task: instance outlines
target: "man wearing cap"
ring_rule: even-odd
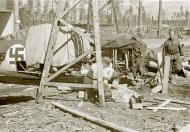
[[[163,53],[164,56],[170,56],[170,70],[169,79],[170,83],[175,83],[172,80],[172,73],[176,74],[181,71],[183,67],[182,66],[182,61],[180,61],[184,59],[184,54],[181,46],[179,40],[176,39],[175,35],[174,30],[170,29],[169,32],[169,39],[164,42]]]

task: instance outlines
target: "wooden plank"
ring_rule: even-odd
[[[47,49],[45,56],[44,68],[43,70],[41,79],[39,88],[38,88],[36,96],[36,102],[38,103],[42,101],[44,90],[44,83],[48,81],[47,80],[50,68],[51,61],[53,56],[54,46],[54,45],[56,41],[59,30],[58,25],[57,27],[58,22],[58,19],[54,19],[56,20],[54,21],[50,36]],[[63,12],[62,5],[62,1],[59,1],[59,5],[60,5],[57,9],[56,13],[56,17],[54,18],[60,18],[62,15],[62,10]]]
[[[102,106],[105,106],[104,88],[103,83],[103,77],[102,70],[103,68],[101,60],[102,60],[101,53],[101,44],[100,31],[99,22],[98,9],[98,5],[97,0],[92,0],[93,12],[93,21],[94,25],[95,39],[96,55],[96,56],[97,69],[100,69],[96,71],[98,71],[98,76],[97,74],[98,80],[98,89],[99,97],[99,101]]]
[[[91,52],[92,54],[92,50],[91,50],[89,51],[88,51],[79,56],[74,60],[70,62],[65,66],[52,75],[47,79],[47,82],[50,81],[56,77],[67,69],[71,66],[78,62],[86,56],[90,54]]]
[[[73,40],[70,38],[69,39],[68,38],[66,42],[65,42],[60,46],[58,46],[60,47],[56,49],[53,54],[54,54],[54,55],[58,52],[67,44],[69,44],[69,41]]]
[[[98,9],[99,14],[106,6],[107,6],[113,1],[111,0],[110,0],[105,3],[107,4],[105,4],[101,7]]]
[[[90,121],[101,125],[102,126],[104,126],[112,129],[116,131],[129,132],[136,132],[138,131],[129,128],[123,127],[113,123],[100,119],[97,118],[90,115],[86,114],[74,109],[69,108],[61,104],[54,102],[52,102],[53,105],[61,109],[62,110],[63,110],[70,113],[78,116]]]
[[[190,131],[190,123],[184,127],[177,132],[186,132]]]
[[[117,62],[117,49],[115,49],[115,59],[114,57],[115,61],[115,65],[114,63],[115,67],[116,71],[118,69],[117,65],[118,67]]]
[[[168,85],[169,77],[170,63],[170,57],[169,56],[165,56],[165,60],[164,71],[163,83],[163,87],[162,92],[163,94],[167,94],[168,92]]]
[[[62,19],[59,19],[59,21],[70,29],[74,31],[80,35],[81,36],[85,38],[89,41],[94,44],[94,40],[88,36],[84,33],[77,29],[77,28],[70,24],[66,21]],[[62,28],[64,27],[59,27]]]
[[[114,19],[116,26],[116,30],[118,34],[119,32],[119,28],[118,23],[117,14],[115,6],[115,0],[112,0],[112,7],[113,11]]]
[[[172,99],[169,99],[165,101],[164,102],[157,106],[157,108],[153,110],[153,112],[157,112],[160,107],[163,107],[168,104],[171,100]]]
[[[183,110],[187,110],[187,108],[174,108],[164,107],[160,107],[157,109],[162,110],[174,110],[178,111]],[[150,109],[153,110],[158,108],[156,107],[147,107],[145,108]]]
[[[97,89],[97,85],[91,84],[86,84],[72,83],[63,83],[53,82],[49,82],[44,85],[51,86],[55,86],[68,87],[72,87],[71,90],[73,90],[73,88],[88,89],[88,88],[91,89]]]
[[[159,85],[157,86],[152,89],[151,88],[151,93],[157,93],[161,91],[162,89],[162,85]]]
[[[90,19],[91,21],[92,13],[92,2],[93,1],[89,0],[88,6],[88,10],[87,23],[87,31],[90,32],[91,26]]]
[[[157,75],[159,83],[163,85],[163,78],[162,80],[163,76],[163,70],[162,66],[163,68],[162,63],[162,52],[158,52],[157,54],[157,58],[158,62],[157,60],[158,70]]]
[[[183,104],[190,105],[190,102],[180,100],[174,99],[172,99],[171,102],[174,103]],[[168,99],[164,98],[155,98],[155,100],[157,100],[164,101]]]
[[[129,61],[128,57],[128,53],[129,52],[125,53],[125,57],[126,65],[126,69],[128,72],[129,68]]]

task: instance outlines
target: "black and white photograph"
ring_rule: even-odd
[[[190,0],[0,0],[0,132],[190,132]]]

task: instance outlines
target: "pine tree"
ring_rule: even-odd
[[[185,19],[188,20],[189,20],[190,16],[190,13],[187,9],[185,12]]]

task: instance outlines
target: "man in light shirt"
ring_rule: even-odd
[[[108,57],[103,57],[102,60],[103,69],[102,69],[103,78],[104,88],[105,98],[107,99],[112,97],[112,95],[108,82],[112,77],[114,72],[114,68],[113,70],[111,59]],[[93,63],[95,64],[92,64],[90,69],[87,75],[88,76],[84,78],[84,83],[89,84],[97,84],[97,75],[98,75],[97,68],[97,63]],[[97,93],[97,91],[89,90],[88,93],[88,97],[91,101],[91,99],[94,101],[96,97]],[[102,70],[101,69],[98,69],[98,70]]]

